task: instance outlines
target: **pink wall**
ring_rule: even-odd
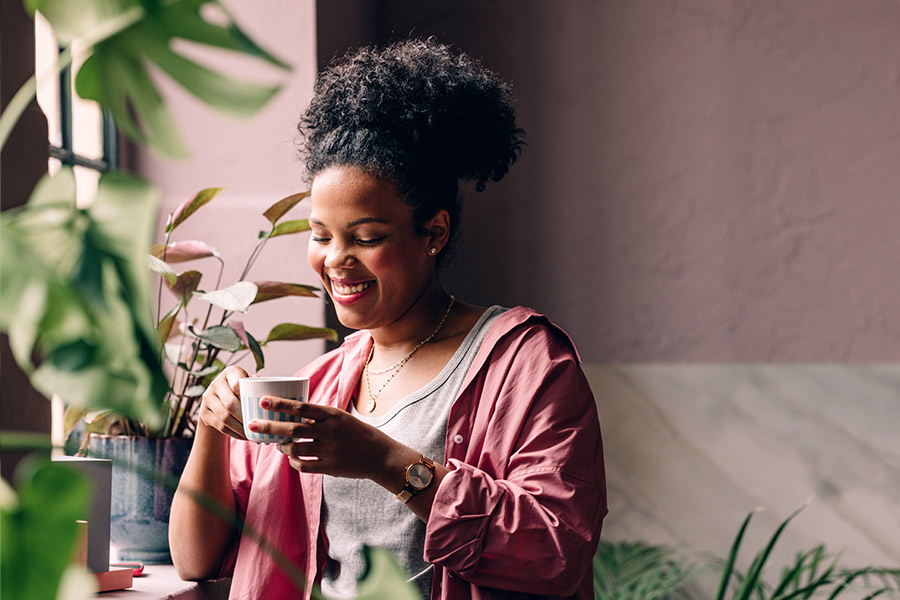
[[[402,0],[382,1],[373,21],[370,7],[345,0],[319,4],[319,51],[327,58],[338,47],[373,39],[432,34],[471,53],[513,82],[520,118],[529,135],[529,146],[507,180],[482,195],[469,194],[463,233],[466,251],[445,281],[466,300],[484,303],[530,304],[544,311],[571,332],[587,361],[880,361],[900,357],[900,177],[900,6],[892,0],[805,0],[794,2],[617,1],[465,0],[439,5]]]
[[[227,2],[242,27],[259,43],[294,67],[289,74],[224,53],[205,52],[201,59],[233,75],[255,81],[284,83],[283,89],[263,111],[248,121],[238,121],[210,110],[183,91],[163,80],[165,93],[192,156],[188,160],[176,162],[163,160],[145,151],[137,157],[140,172],[163,189],[162,225],[164,216],[203,187],[228,188],[176,230],[174,239],[201,239],[216,247],[227,261],[224,285],[235,281],[257,238],[257,233],[269,225],[261,213],[278,199],[308,187],[302,180],[303,169],[296,157],[295,135],[297,119],[310,99],[315,70],[315,7],[312,0],[267,0],[265,10],[246,2]],[[307,234],[271,239],[249,279],[278,280],[317,285],[318,281],[306,262]],[[273,325],[286,321],[319,326],[323,325],[323,301],[291,298],[272,301],[252,307],[244,323],[254,336],[262,339]],[[322,341],[274,342],[267,352],[266,374],[290,374],[323,352]],[[204,271],[201,289],[213,290],[217,263],[210,259],[183,266]],[[289,213],[290,218],[304,218],[308,213],[308,205],[304,202]],[[191,316],[202,317],[203,302],[193,301]]]

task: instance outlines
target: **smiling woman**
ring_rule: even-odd
[[[480,191],[489,180],[500,181],[523,145],[506,85],[476,61],[432,41],[413,41],[353,52],[321,74],[302,124],[311,192],[309,263],[320,277],[343,325],[357,330],[341,346],[297,372],[310,379],[308,404],[275,397],[261,400],[264,408],[301,417],[297,424],[254,419],[247,429],[292,438],[279,446],[255,444],[244,439],[236,382],[248,373],[237,367],[226,369],[205,392],[195,444],[173,507],[170,531],[173,559],[182,577],[200,579],[233,572],[233,598],[295,598],[303,582],[319,584],[325,599],[353,598],[364,567],[363,546],[383,546],[395,557],[424,598],[593,597],[591,565],[607,506],[600,430],[594,401],[570,338],[544,316],[525,307],[475,306],[458,300],[441,287],[439,268],[459,227],[459,181],[472,180]],[[222,520],[191,501],[186,488],[200,489],[218,500],[271,543],[222,527]],[[272,559],[272,546],[283,560]]]

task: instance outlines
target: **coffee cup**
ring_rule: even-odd
[[[264,409],[259,404],[262,397],[277,397],[306,403],[308,399],[309,378],[300,377],[252,377],[239,379],[242,415],[245,436],[248,440],[259,443],[278,443],[289,442],[293,438],[265,433],[253,432],[247,427],[253,419],[287,422],[299,422],[300,418],[291,414]]]

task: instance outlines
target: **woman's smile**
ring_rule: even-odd
[[[354,304],[364,298],[375,285],[376,281],[370,280],[359,282],[354,282],[351,280],[340,280],[333,278],[329,278],[331,285],[331,293],[332,297],[335,301],[345,305]]]

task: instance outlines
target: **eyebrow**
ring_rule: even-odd
[[[362,217],[364,218],[357,219],[348,223],[346,228],[352,228],[361,225],[369,223],[378,223],[387,224],[386,220],[374,217]],[[313,217],[308,220],[317,225],[326,226],[323,222]]]

